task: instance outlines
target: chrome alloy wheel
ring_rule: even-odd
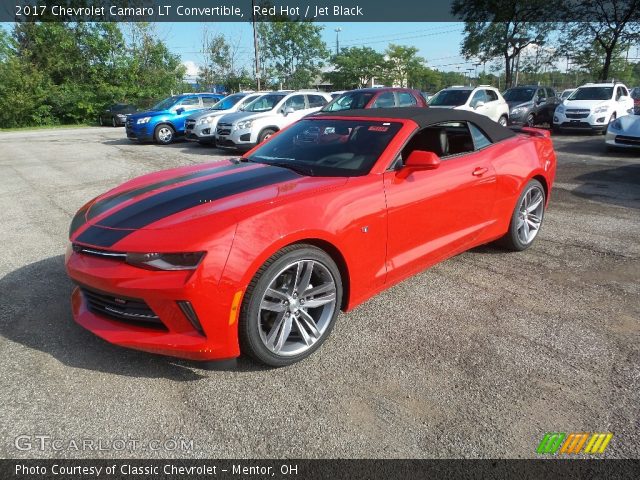
[[[324,334],[330,323],[337,305],[335,280],[327,267],[316,260],[300,260],[286,266],[275,275],[262,297],[258,313],[258,321],[260,338],[269,351],[280,356],[292,356],[300,354],[312,347]]]
[[[173,131],[168,127],[164,126],[158,130],[158,139],[163,143],[167,143],[171,141],[173,135]]]
[[[525,245],[531,243],[536,236],[542,223],[544,212],[544,193],[538,185],[533,185],[526,193],[522,199],[518,209],[517,224],[517,231],[518,239]]]

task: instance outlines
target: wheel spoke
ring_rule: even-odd
[[[542,202],[543,198],[541,194],[538,192],[536,192],[536,195],[531,199],[531,203],[527,206],[526,211],[530,213],[534,211],[539,207]]]
[[[296,328],[306,345],[308,346],[312,345],[314,341],[301,324],[301,322],[299,318],[294,317],[293,320],[294,325],[295,324]]]
[[[527,222],[525,221],[523,224],[523,232],[524,236],[523,240],[526,242],[528,241],[529,235],[529,226]]]
[[[304,325],[312,336],[316,339],[320,337],[320,332],[317,327],[316,323],[312,316],[307,312],[301,309],[299,318]]]
[[[518,216],[517,221],[517,222],[516,226],[518,230],[520,230],[524,222],[524,220],[522,216]]]
[[[278,290],[272,288],[268,288],[264,296],[268,296],[272,298],[276,298],[282,300],[288,300],[288,297],[285,292],[282,292]]]
[[[266,343],[272,348],[274,347],[274,343],[277,335],[281,328],[283,324],[285,315],[284,312],[278,314],[266,338]]]
[[[306,300],[304,306],[306,308],[313,308],[327,304],[331,302],[335,301],[336,297],[335,292],[331,292],[321,297],[317,297],[309,300]]]
[[[281,351],[283,347],[291,332],[292,324],[292,319],[291,315],[285,315],[283,325],[277,338],[277,342],[274,346],[274,351],[277,353]]]
[[[528,226],[530,230],[536,230],[538,229],[538,225],[529,219],[527,221]]]
[[[319,295],[323,293],[330,292],[334,292],[335,290],[334,284],[330,282],[311,288],[304,292],[304,297],[305,299],[309,298],[310,299],[316,295]]]
[[[307,261],[305,262],[299,262],[302,266],[298,271],[300,275],[296,277],[296,282],[295,289],[301,297],[303,292],[308,288],[313,270],[314,265],[314,261]]]
[[[260,305],[261,310],[262,309],[267,310],[275,312],[281,312],[285,311],[286,307],[285,305],[280,302],[272,302],[267,300],[263,300]]]
[[[540,225],[541,223],[541,218],[534,214],[529,214],[528,217],[529,220],[537,225]]]

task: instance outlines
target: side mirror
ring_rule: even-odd
[[[400,170],[407,174],[413,171],[426,170],[432,170],[437,168],[440,166],[441,160],[439,156],[432,152],[419,150],[413,150],[410,154],[406,161],[404,163],[404,167]]]
[[[485,102],[483,101],[477,101],[473,108],[476,109],[481,107],[485,105]]]
[[[184,114],[185,109],[182,107],[180,107],[176,109],[176,114],[178,115],[182,115],[183,112]]]
[[[290,114],[295,112],[295,110],[291,107],[286,107],[283,112],[284,116],[286,116]]]

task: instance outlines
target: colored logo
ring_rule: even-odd
[[[590,433],[586,432],[580,433],[562,433],[553,432],[545,434],[536,451],[539,454],[554,454],[559,452],[561,454],[600,454],[604,453],[613,435],[612,433]]]

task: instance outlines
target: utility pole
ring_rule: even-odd
[[[254,42],[255,64],[255,74],[256,78],[257,90],[260,91],[261,89],[261,82],[260,78],[261,74],[260,70],[259,51],[258,38],[256,26],[255,10],[254,8],[255,4],[255,0],[252,0],[252,18],[253,32]]]
[[[339,53],[339,34],[342,30],[341,27],[338,27],[333,30],[336,32],[336,55],[340,54]]]

